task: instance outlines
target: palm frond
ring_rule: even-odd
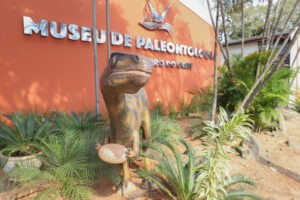
[[[256,186],[255,182],[254,182],[248,177],[244,175],[236,175],[228,179],[226,179],[226,181],[224,183],[223,187],[225,188],[229,188],[229,187],[239,183],[242,183],[253,186],[253,187]]]
[[[255,200],[260,200],[264,199],[259,196],[254,194],[254,193],[248,191],[244,191],[238,190],[236,191],[231,191],[226,194],[224,198],[224,200],[240,200],[245,198]]]
[[[40,169],[25,168],[21,166],[10,172],[8,176],[15,176],[18,183],[25,183],[41,189],[40,190],[38,195],[44,197],[49,195],[49,186],[53,187],[52,194],[58,194],[62,196],[66,199],[78,200],[87,199],[91,190],[91,184],[94,179],[94,175],[100,173],[100,166],[98,157],[91,157],[90,152],[94,148],[94,144],[88,140],[91,138],[80,137],[78,133],[72,129],[63,129],[61,134],[52,134],[45,138],[41,141],[43,154],[41,158],[44,166]],[[94,139],[96,138],[96,134],[94,134]],[[97,162],[99,166],[95,166]]]

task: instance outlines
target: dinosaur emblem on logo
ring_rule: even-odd
[[[143,22],[139,22],[140,24],[140,25],[149,30],[155,30],[159,29],[160,30],[164,30],[168,31],[169,34],[172,35],[172,26],[168,23],[164,23],[164,20],[167,13],[171,6],[170,4],[162,13],[157,12],[153,6],[151,0],[147,0],[148,4],[148,8],[146,4],[144,11],[146,16],[145,17]]]

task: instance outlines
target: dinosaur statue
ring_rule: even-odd
[[[106,143],[113,143],[120,144],[131,150],[128,154],[130,156],[135,157],[139,155],[139,131],[141,127],[143,139],[149,142],[151,138],[150,119],[150,115],[147,97],[144,87],[149,80],[155,63],[149,58],[141,55],[126,53],[116,52],[111,54],[109,62],[102,74],[100,82],[101,91],[108,111],[110,122],[110,132]],[[123,168],[123,177],[125,180],[129,178],[128,172]]]

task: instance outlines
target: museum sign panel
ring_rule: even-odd
[[[0,9],[2,16],[0,23],[5,27],[0,33],[0,77],[2,81],[0,88],[0,109],[3,113],[24,109],[30,109],[49,110],[56,109],[64,111],[71,110],[94,110],[95,104],[93,49],[94,37],[97,43],[99,60],[99,78],[107,63],[107,42],[105,6],[106,0],[97,0],[97,30],[93,32],[92,23],[92,10],[91,3],[84,0],[49,0],[41,1],[21,0],[3,0]],[[155,66],[151,79],[146,86],[150,106],[153,107],[157,104],[163,104],[166,110],[175,108],[179,110],[181,101],[189,102],[192,96],[190,92],[196,92],[212,84],[214,55],[214,32],[212,26],[207,23],[177,0],[110,0],[110,26],[109,35],[111,47],[111,52],[122,52],[135,53],[146,56],[154,60]],[[101,112],[106,112],[102,96],[100,98]]]

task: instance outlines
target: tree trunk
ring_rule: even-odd
[[[218,87],[217,89],[218,79],[217,62],[218,49],[219,33],[219,22],[218,24],[219,18],[219,7],[220,3],[219,0],[217,2],[216,23],[215,28],[215,36],[214,57],[214,88],[213,97],[212,108],[211,121],[215,121],[216,117],[217,99],[217,93]]]
[[[245,34],[244,36],[245,31],[244,16],[244,0],[241,0],[241,17],[242,33],[241,48],[241,56],[243,59],[244,55],[244,44]]]

